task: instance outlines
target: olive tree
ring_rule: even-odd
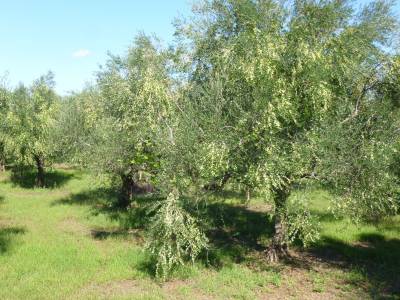
[[[221,186],[227,181],[236,182],[258,192],[273,204],[274,233],[266,255],[272,262],[286,254],[290,243],[298,237],[306,244],[315,240],[318,234],[313,217],[307,209],[306,199],[293,200],[290,196],[296,188],[313,181],[325,184],[336,196],[335,211],[360,221],[375,221],[397,211],[398,203],[398,178],[394,166],[399,146],[398,113],[393,107],[396,100],[396,65],[391,53],[385,51],[398,30],[388,2],[374,1],[358,12],[345,0],[297,0],[288,5],[276,0],[214,0],[201,2],[195,7],[193,19],[177,25],[179,43],[173,52],[161,49],[155,40],[140,34],[124,57],[111,56],[105,67],[99,72],[97,84],[93,91],[74,95],[66,110],[75,120],[71,128],[83,128],[83,138],[74,140],[85,149],[85,162],[119,183],[122,188],[120,205],[127,207],[134,193],[143,187],[143,182],[155,187],[160,199],[151,206],[147,248],[156,260],[157,274],[164,277],[171,268],[197,256],[207,245],[207,238],[193,208],[201,200],[206,200],[213,187]]]
[[[391,54],[385,52],[398,28],[389,3],[382,1],[371,2],[358,13],[347,1],[295,1],[289,6],[282,5],[280,1],[264,0],[257,1],[217,0],[203,2],[196,9],[194,19],[187,24],[182,24],[179,28],[182,37],[187,39],[192,60],[188,75],[192,91],[204,90],[203,95],[195,98],[198,103],[212,96],[221,113],[217,133],[198,139],[197,149],[208,149],[208,155],[214,158],[203,161],[202,170],[213,171],[215,178],[223,179],[227,173],[233,181],[243,182],[266,195],[274,204],[275,234],[266,254],[272,262],[287,253],[287,245],[298,236],[305,242],[312,242],[318,234],[303,203],[291,203],[288,198],[295,188],[310,180],[325,183],[340,196],[337,205],[343,211],[350,207],[357,218],[365,220],[379,218],[396,210],[396,182],[390,169],[398,136],[387,101],[375,91],[383,76]],[[208,106],[207,100],[198,107]],[[200,133],[204,124],[199,124]],[[212,90],[213,94],[205,97]]]
[[[136,37],[133,45],[124,57],[111,56],[105,67],[98,74],[98,82],[99,95],[97,109],[98,118],[96,128],[97,141],[91,154],[94,160],[92,165],[102,172],[108,174],[121,185],[120,205],[126,207],[130,202],[135,192],[152,191],[151,180],[157,168],[158,160],[154,150],[154,135],[161,121],[168,117],[172,95],[171,87],[172,83],[168,70],[169,54],[158,45],[156,40],[141,34]]]
[[[54,84],[53,75],[50,71],[49,73],[39,78],[28,88],[22,85],[18,86],[12,93],[6,120],[7,124],[6,128],[6,132],[9,138],[7,140],[7,146],[12,149],[18,163],[30,165],[34,165],[37,170],[36,185],[39,187],[45,187],[45,175],[46,159],[51,157],[54,148],[54,142],[51,138],[57,110],[58,106],[58,97],[54,90]]]
[[[2,82],[0,88],[0,172],[1,172],[5,171],[6,159],[6,137],[7,139],[6,130],[6,117],[9,103],[10,95],[11,94],[9,90],[4,82]]]
[[[101,145],[100,138],[97,134],[96,128],[100,119],[101,119],[99,106],[100,102],[99,100],[100,96],[97,86],[86,86],[83,90],[64,97],[60,103],[56,121],[54,127],[53,134],[53,138],[56,139],[54,157],[61,162],[66,162],[77,167],[86,168],[90,166],[94,157],[93,152],[98,144]]]

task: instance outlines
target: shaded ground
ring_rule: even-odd
[[[12,246],[14,242],[14,237],[18,235],[24,234],[26,230],[22,227],[0,227],[0,254],[2,254],[8,251]]]
[[[360,284],[367,283],[364,287],[368,290],[371,296],[375,298],[387,298],[396,297],[400,298],[400,239],[387,239],[383,234],[373,233],[364,233],[359,235],[357,241],[351,244],[346,243],[338,239],[334,239],[329,237],[323,237],[320,244],[310,251],[317,258],[335,268],[352,270],[353,269],[359,270],[366,282]]]
[[[287,261],[273,265],[266,263],[263,251],[272,233],[272,225],[266,216],[269,206],[256,199],[247,206],[242,203],[242,196],[234,193],[224,195],[209,204],[203,212],[211,221],[207,224],[211,247],[199,263],[176,270],[171,282],[160,283],[153,279],[154,271],[149,264],[149,259],[143,250],[143,209],[120,210],[111,205],[116,196],[113,191],[99,187],[88,175],[65,169],[57,171],[62,183],[51,189],[32,189],[27,185],[16,185],[8,176],[0,176],[0,222],[0,299],[365,299],[400,299],[399,275],[400,271],[400,218],[396,217],[375,227],[366,225],[358,227],[343,220],[336,220],[326,210],[329,195],[322,191],[312,191],[307,194],[315,206],[314,213],[321,215],[322,239],[308,250],[292,249],[292,257]],[[138,199],[140,207],[153,200],[143,197]]]
[[[36,184],[36,180],[37,172],[34,168],[30,167],[23,167],[14,167],[11,172],[9,178],[13,185],[28,189],[34,188]],[[69,172],[70,173],[58,171],[53,169],[48,169],[45,174],[45,188],[54,188],[61,187],[64,185],[76,175],[75,173]]]

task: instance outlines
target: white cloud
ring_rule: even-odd
[[[72,56],[75,58],[81,58],[86,57],[90,55],[91,55],[91,51],[87,49],[80,49],[72,53]]]

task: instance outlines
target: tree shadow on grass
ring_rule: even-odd
[[[1,228],[0,226],[0,254],[3,254],[10,250],[11,247],[14,241],[15,236],[23,234],[26,232],[26,229],[22,227],[11,227]]]
[[[263,251],[273,234],[273,225],[264,212],[254,211],[242,205],[234,205],[220,202],[208,205],[203,218],[210,220],[209,228],[206,232],[210,243],[210,250],[208,251],[206,259],[211,266],[218,268],[228,263],[241,263],[245,261],[249,258],[249,254]]]
[[[97,228],[91,230],[91,235],[93,239],[103,241],[101,240],[114,239],[119,239],[135,241],[135,242],[139,241],[143,241],[143,238],[139,230],[132,230],[117,228],[111,229],[113,228]]]
[[[243,205],[236,205],[222,201],[215,201],[200,209],[201,219],[209,221],[206,233],[210,242],[210,250],[201,254],[200,261],[205,265],[217,269],[233,263],[247,264],[259,269],[275,268],[277,270],[286,266],[297,268],[312,269],[315,263],[322,262],[333,268],[350,271],[355,270],[363,270],[364,276],[346,279],[351,286],[359,286],[370,293],[372,297],[393,299],[396,293],[400,293],[400,240],[395,239],[387,240],[381,235],[366,234],[360,235],[357,243],[350,245],[324,236],[319,243],[308,251],[312,256],[311,262],[306,259],[291,259],[284,261],[276,267],[269,265],[264,258],[263,253],[273,233],[273,224],[264,212],[252,210]],[[158,199],[151,197],[142,197],[138,198],[134,207],[130,209],[121,209],[112,205],[119,195],[115,190],[101,188],[78,193],[57,201],[52,205],[89,205],[93,214],[105,214],[111,219],[119,221],[119,226],[103,228],[92,228],[91,233],[92,238],[100,241],[111,239],[121,239],[137,243],[143,242],[143,235],[141,229],[145,227],[149,217],[146,213],[145,204]],[[154,263],[150,258],[137,267],[142,271],[154,278],[155,272]],[[325,223],[337,220],[328,213],[321,212],[320,216]]]
[[[104,187],[94,189],[90,189],[77,193],[72,194],[64,198],[58,199],[51,203],[52,206],[61,205],[76,205],[91,206],[94,208],[99,208],[105,206],[110,206],[110,202],[112,204],[117,195],[113,189]]]
[[[317,246],[313,247],[310,251],[313,255],[332,266],[341,269],[361,271],[363,276],[348,283],[359,286],[368,290],[373,299],[400,299],[400,239],[386,239],[382,234],[366,234],[364,233],[359,235],[356,243],[349,244],[339,240],[328,237],[323,237]],[[366,281],[369,287],[365,287]]]
[[[14,167],[11,171],[9,180],[13,185],[28,189],[36,188],[36,176],[37,174],[35,169],[28,167]],[[77,176],[74,174],[61,171],[53,170],[48,170],[45,174],[45,187],[52,189],[64,186],[69,180]]]
[[[359,235],[356,243],[348,244],[342,241],[323,236],[318,244],[305,252],[309,252],[318,260],[311,261],[299,259],[295,257],[283,260],[280,265],[311,270],[317,261],[325,263],[331,267],[349,271],[361,271],[363,275],[349,279],[349,284],[358,286],[369,293],[372,298],[387,299],[400,299],[400,239],[387,239],[381,234],[363,234]],[[249,263],[255,265],[257,269],[273,267],[265,261],[263,252],[274,232],[272,221],[268,219],[265,213],[251,210],[244,206],[221,203],[217,203],[209,206],[207,215],[212,221],[212,229],[208,231],[211,246],[211,250],[208,258],[212,266],[218,267],[230,262],[239,263]],[[329,213],[321,212],[318,216],[325,222],[338,222],[336,218]],[[396,231],[400,228],[400,224],[387,222],[380,225],[386,230]]]
[[[239,263],[245,260],[247,256],[250,252],[259,252],[265,249],[264,241],[270,238],[273,232],[273,227],[271,221],[267,217],[265,213],[254,211],[242,205],[234,205],[220,201],[216,201],[211,204],[207,204],[205,209],[201,209],[200,215],[203,220],[209,220],[208,229],[206,233],[210,241],[210,250],[202,254],[201,258],[204,263],[218,268],[227,263]],[[136,240],[142,241],[143,239],[141,232],[147,225],[150,217],[148,210],[148,206],[152,203],[161,199],[156,195],[144,195],[136,196],[132,207],[126,209],[122,209],[115,205],[118,198],[118,191],[107,188],[97,188],[70,195],[65,198],[54,201],[51,205],[82,205],[89,206],[92,214],[95,215],[102,214],[119,223],[119,228],[95,228],[91,231],[93,239],[102,240],[112,238],[124,238],[131,239],[133,235]]]
[[[80,205],[90,207],[90,213],[94,216],[102,214],[111,220],[119,222],[119,228],[112,227],[110,228],[94,228],[91,235],[94,239],[103,240],[110,238],[122,237],[131,238],[132,234],[142,241],[142,237],[134,229],[139,230],[143,229],[146,225],[149,217],[146,204],[156,201],[159,199],[153,195],[148,196],[144,195],[136,196],[132,206],[128,208],[122,208],[118,206],[118,200],[119,194],[117,189],[101,187],[100,188],[92,189],[70,195],[64,198],[52,202],[51,206],[60,205]]]

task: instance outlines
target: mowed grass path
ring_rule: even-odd
[[[243,243],[252,227],[246,223],[255,219],[264,222],[263,212],[258,212],[263,203],[255,201],[254,207],[244,209],[241,205],[229,205],[240,210],[241,214],[234,215],[232,210],[227,210],[228,214],[240,217],[237,222],[233,218],[220,229],[233,238],[225,241],[221,250],[210,253],[210,257],[218,257],[219,265],[206,266],[202,263],[180,269],[169,282],[161,283],[155,280],[143,248],[140,232],[123,228],[118,218],[110,218],[110,214],[101,212],[101,196],[94,180],[87,173],[70,170],[57,170],[56,186],[48,189],[36,189],[10,181],[10,173],[0,174],[0,299],[251,299],[348,299],[385,297],[399,300],[396,275],[400,277],[400,219],[396,217],[377,227],[369,226],[357,227],[343,220],[334,220],[326,211],[329,195],[322,191],[317,190],[309,193],[310,198],[314,199],[315,213],[320,214],[323,228],[322,240],[308,252],[296,252],[293,259],[288,262],[272,266],[265,262],[261,251]],[[263,233],[253,238],[261,242],[269,238]],[[226,202],[231,203],[237,200],[231,198]]]
[[[99,284],[114,280],[126,278],[140,278],[144,276],[138,270],[137,265],[144,257],[142,252],[134,244],[122,241],[112,243],[95,241],[91,236],[91,229],[99,227],[111,227],[115,225],[103,216],[92,217],[88,207],[69,205],[58,205],[57,200],[67,198],[69,194],[88,188],[92,183],[85,174],[73,173],[71,180],[62,187],[48,190],[42,189],[25,189],[16,187],[4,177],[0,187],[0,195],[4,197],[0,210],[0,299],[60,299],[85,293],[84,287],[89,289],[91,284]]]

